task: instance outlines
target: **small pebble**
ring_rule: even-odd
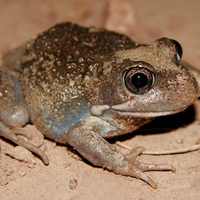
[[[76,189],[77,185],[78,185],[78,181],[75,179],[70,179],[69,184],[69,188],[73,190]]]

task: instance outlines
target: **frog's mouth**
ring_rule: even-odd
[[[112,109],[110,110],[114,110],[113,111],[118,113],[121,116],[128,116],[143,117],[156,117],[170,115],[183,111],[183,109],[170,111],[153,111],[143,112],[145,111],[137,112],[132,112],[122,111],[110,108]]]
[[[110,109],[122,116],[126,116],[126,115],[138,117],[156,117],[169,115],[177,113],[182,111],[186,108],[182,108],[170,110],[152,110],[144,111],[140,110],[142,111],[135,111],[130,109],[132,108],[127,107],[122,104],[118,105],[114,105],[110,107]]]
[[[127,116],[144,117],[156,117],[168,115],[174,114],[180,112],[184,110],[186,108],[182,108],[173,110],[153,111],[149,110],[150,111],[132,111],[126,107],[124,107],[121,105],[115,105],[111,106],[105,105],[95,105],[91,107],[91,113],[96,116],[98,116],[102,115],[106,112],[109,111],[114,112],[120,115],[121,116]]]

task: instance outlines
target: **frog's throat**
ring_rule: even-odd
[[[109,110],[115,112],[120,115],[123,116],[127,116],[144,117],[155,117],[169,115],[177,113],[183,111],[184,109],[171,110],[157,111],[129,111],[125,110],[119,105],[115,105],[111,106],[107,105],[93,105],[91,108],[91,113],[96,116],[99,116],[104,114],[105,112]]]

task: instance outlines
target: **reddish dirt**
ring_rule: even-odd
[[[182,200],[199,199],[200,195],[199,184],[200,186],[200,165],[199,163],[200,151],[196,151],[184,154],[161,156],[153,156],[141,155],[137,160],[149,163],[156,163],[171,164],[177,169],[176,173],[168,172],[147,172],[158,184],[158,189],[154,190],[144,182],[133,178],[120,176],[115,174],[93,166],[80,159],[69,147],[60,145],[46,139],[42,147],[50,158],[50,165],[44,165],[41,160],[36,157],[32,157],[21,149],[16,150],[12,144],[2,138],[0,140],[0,199],[8,200],[17,199],[23,200],[27,199],[32,200],[36,199],[81,200],[108,200],[113,199],[118,200],[122,199],[127,200],[134,199],[141,200],[180,199]],[[72,21],[84,26],[91,26],[104,27],[127,34],[140,42],[149,42],[161,37],[166,36],[177,40],[181,43],[184,50],[184,59],[200,69],[200,25],[198,20],[200,17],[199,6],[200,8],[200,1],[196,0],[170,0],[166,1],[146,0],[139,1],[108,0],[97,1],[87,0],[34,0],[8,1],[2,0],[0,3],[0,55],[17,46],[56,23],[64,21]],[[143,146],[148,150],[160,150],[177,149],[194,145],[200,137],[200,103],[197,99],[194,106],[187,111],[177,115],[165,118],[161,118],[163,122],[168,122],[165,128],[176,126],[172,131],[156,133],[148,130],[130,135],[118,138],[123,143],[133,147],[138,146]],[[24,154],[24,162],[11,158],[8,154],[14,156]],[[39,135],[35,141],[38,145],[43,138]],[[152,126],[156,127],[160,125],[158,121]],[[124,154],[129,151],[119,148]],[[34,134],[36,133],[32,126]]]

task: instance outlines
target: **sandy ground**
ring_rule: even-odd
[[[14,151],[23,152],[23,150],[16,148],[10,143],[1,138],[0,143],[1,150],[0,155],[0,199],[5,200],[9,200],[18,199],[23,200],[27,199],[32,200],[38,199],[77,200],[108,200],[113,199],[118,200],[122,199],[127,200],[144,200],[177,199],[186,200],[200,199],[200,165],[199,163],[200,151],[196,151],[184,154],[160,156],[153,156],[141,155],[137,160],[149,163],[156,163],[171,164],[177,169],[177,173],[167,172],[147,172],[158,184],[158,188],[156,191],[142,181],[132,178],[120,176],[115,174],[93,166],[81,160],[69,147],[60,145],[45,139],[44,144],[42,146],[50,160],[50,165],[46,166],[37,158],[32,158],[29,154],[27,157],[27,163],[11,158],[8,154],[14,155]],[[141,42],[149,42],[160,37],[166,36],[177,40],[182,44],[184,51],[184,58],[195,66],[200,69],[200,25],[199,21],[200,15],[200,1],[196,0],[162,0],[158,1],[154,0],[137,0],[131,1],[101,0],[97,1],[89,0],[37,0],[33,1],[29,0],[0,0],[0,51],[1,55],[58,22],[67,21],[75,22],[85,26],[93,25],[99,27],[104,27],[125,33]],[[161,118],[152,125],[152,127],[160,127],[163,123],[165,128],[170,128],[172,131],[165,132],[161,130],[159,133],[146,129],[135,134],[130,134],[126,137],[116,138],[123,143],[133,147],[138,145],[143,146],[148,150],[160,150],[177,149],[194,145],[200,137],[200,102],[196,101],[195,104],[186,111],[177,115]],[[38,141],[34,141],[39,143],[44,140],[38,136]],[[119,148],[123,153],[127,153],[127,150]],[[37,135],[37,131],[32,128],[33,134]]]

